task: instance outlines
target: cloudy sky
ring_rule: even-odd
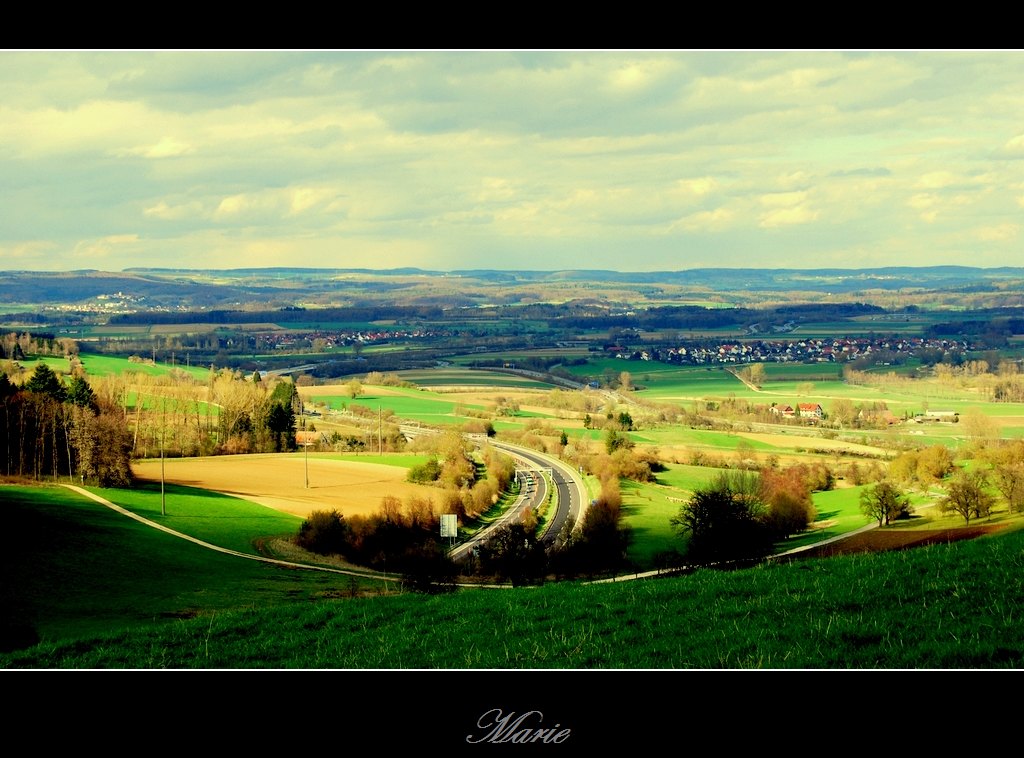
[[[935,264],[1024,265],[1024,53],[1017,51],[825,51],[529,51],[0,52],[0,269],[47,270],[144,266],[198,268],[274,266],[473,268],[672,270],[706,267],[862,267]]]

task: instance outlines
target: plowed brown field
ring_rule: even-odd
[[[302,455],[270,454],[266,455],[242,455],[187,459],[166,459],[165,464],[165,482],[196,487],[241,497],[280,510],[305,517],[314,510],[338,510],[345,516],[370,513],[377,510],[384,495],[395,495],[404,502],[412,495],[435,500],[437,489],[407,482],[405,468],[367,462],[308,459],[309,488],[305,488],[305,461]],[[139,480],[160,482],[160,460],[133,463],[133,470]]]
[[[984,525],[978,526],[928,530],[920,529],[900,529],[896,530],[874,529],[825,545],[795,554],[798,558],[827,557],[848,554],[897,550],[934,544],[945,544],[956,541],[975,538],[1002,529],[1002,525]]]

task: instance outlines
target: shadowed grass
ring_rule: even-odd
[[[700,571],[689,576],[606,585],[563,584],[501,591],[473,590],[450,596],[399,596],[304,604],[217,614],[213,617],[175,622],[162,629],[135,629],[90,642],[51,643],[0,658],[6,667],[357,668],[525,668],[692,669],[781,668],[1016,668],[1024,664],[1024,640],[1018,632],[1024,601],[1024,531],[998,537],[881,555],[855,556],[759,567],[734,572]]]

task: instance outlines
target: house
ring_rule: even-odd
[[[793,407],[789,405],[780,406],[774,405],[769,410],[776,415],[780,415],[785,418],[793,418],[795,414]]]
[[[800,403],[798,406],[798,413],[801,418],[810,418],[821,419],[824,415],[822,407],[816,403]]]
[[[899,419],[890,409],[869,409],[867,410],[861,410],[858,415],[859,419],[867,423],[891,425],[899,423]]]
[[[915,416],[916,423],[927,422],[938,422],[955,423],[959,421],[959,412],[948,410],[930,410]]]

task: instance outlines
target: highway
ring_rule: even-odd
[[[543,474],[548,473],[555,490],[555,510],[549,513],[540,539],[548,550],[557,549],[561,546],[559,539],[567,521],[575,527],[581,519],[588,501],[586,487],[581,477],[572,467],[553,457],[522,446],[490,440],[489,444],[511,456],[515,461],[522,485],[519,498],[497,522],[481,530],[470,539],[453,549],[449,554],[452,559],[458,561],[464,560],[474,548],[486,541],[501,527],[520,521],[527,508],[536,508],[545,502],[548,495],[548,478]]]

